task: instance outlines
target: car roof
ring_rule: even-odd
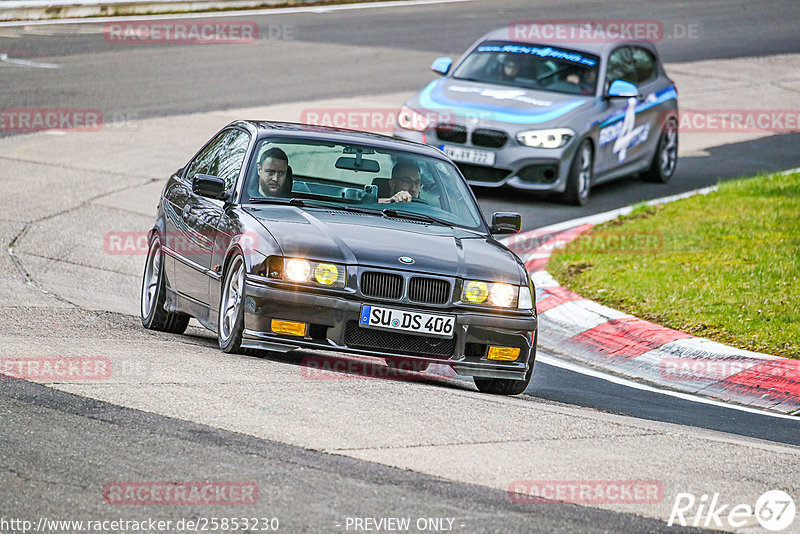
[[[490,31],[479,39],[475,44],[488,40],[494,40],[507,41],[527,45],[536,44],[550,46],[554,48],[567,49],[595,54],[601,57],[606,57],[611,51],[619,46],[625,45],[638,46],[649,50],[656,54],[656,48],[652,43],[639,41],[629,41],[623,40],[611,42],[588,42],[584,41],[580,42],[542,42],[522,41],[512,38],[511,31],[511,25]],[[532,25],[536,21],[531,21]]]
[[[332,127],[289,122],[254,120],[239,120],[228,126],[239,125],[255,132],[258,139],[275,136],[325,140],[340,143],[357,143],[379,148],[404,151],[420,155],[437,157],[441,159],[446,159],[443,153],[436,148],[428,145],[393,137],[368,132]]]

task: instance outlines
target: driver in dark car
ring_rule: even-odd
[[[418,199],[420,194],[421,181],[420,172],[416,165],[407,161],[400,161],[394,165],[391,175],[391,180],[389,180],[391,197],[379,200],[379,202],[410,202],[414,199]]]
[[[284,151],[274,146],[263,153],[257,165],[259,179],[258,184],[258,191],[261,196],[266,197],[288,197],[292,189],[292,178],[288,163],[288,157]]]

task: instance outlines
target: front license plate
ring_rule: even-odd
[[[495,153],[490,151],[481,150],[443,145],[442,149],[448,157],[455,161],[489,166],[493,166],[495,162]]]
[[[449,338],[453,338],[455,327],[455,317],[448,315],[431,314],[367,305],[363,305],[361,310],[360,323],[363,327],[402,331],[430,336]]]

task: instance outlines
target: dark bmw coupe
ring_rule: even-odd
[[[506,395],[522,393],[530,381],[535,357],[537,322],[531,283],[521,260],[492,236],[520,231],[520,215],[495,212],[490,226],[484,221],[470,188],[451,160],[434,147],[373,134],[290,123],[235,121],[217,134],[186,165],[171,176],[165,185],[151,232],[141,294],[141,316],[144,327],[182,334],[191,316],[217,334],[220,347],[227,353],[250,349],[284,352],[302,347],[382,357],[389,366],[424,371],[431,362],[449,365],[457,374],[472,376],[479,391]]]

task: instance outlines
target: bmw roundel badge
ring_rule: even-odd
[[[415,263],[415,261],[413,258],[405,256],[398,258],[400,262],[401,262],[405,264],[410,264],[408,265]]]

